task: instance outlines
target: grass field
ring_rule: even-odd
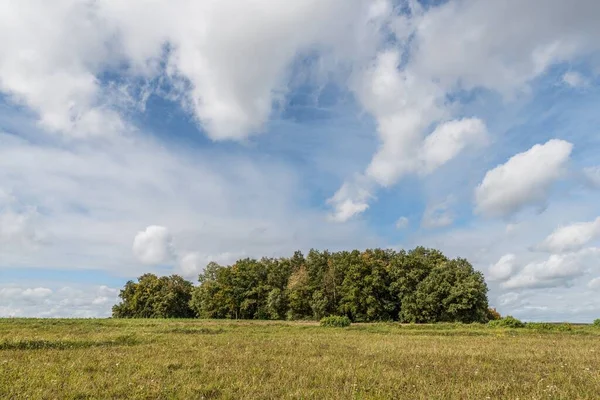
[[[363,398],[386,399],[396,398],[421,399],[600,399],[600,329],[589,326],[524,328],[514,330],[490,328],[482,325],[451,325],[354,324],[348,328],[326,328],[314,323],[184,320],[64,320],[0,319],[0,399],[89,399],[93,398],[180,399],[226,398],[235,399],[359,399]]]

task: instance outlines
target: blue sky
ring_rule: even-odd
[[[287,256],[295,250],[433,246],[452,256],[465,257],[487,276],[490,302],[501,312],[529,320],[591,321],[600,315],[600,114],[599,4],[592,0],[579,0],[575,6],[556,0],[487,2],[482,0],[436,2],[344,0],[299,1],[157,1],[151,9],[141,2],[63,0],[52,5],[40,0],[0,5],[0,316],[107,316],[122,284],[144,272],[179,273],[193,280],[208,262],[230,263],[239,257]]]

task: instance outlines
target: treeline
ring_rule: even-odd
[[[142,275],[137,282],[129,281],[120,293],[121,303],[113,307],[113,316],[124,318],[164,318],[183,317],[280,320],[317,319],[331,315],[343,315],[356,322],[383,321],[395,321],[425,323],[430,322],[486,322],[489,318],[487,287],[482,273],[475,270],[466,259],[449,259],[438,250],[418,247],[409,251],[399,251],[375,249],[333,252],[312,250],[305,256],[299,251],[289,258],[242,259],[230,266],[221,266],[215,263],[208,264],[199,278],[199,285],[195,286],[177,275],[159,278],[151,274]]]

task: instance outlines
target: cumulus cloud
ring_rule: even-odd
[[[469,144],[482,143],[486,140],[487,132],[485,124],[482,120],[475,118],[465,118],[463,119],[450,121],[439,125],[436,128],[425,140],[421,152],[421,157],[423,164],[423,171],[427,173],[431,172],[443,165],[455,157]]]
[[[587,248],[577,252],[562,254],[552,254],[546,260],[533,262],[529,263],[503,283],[502,287],[506,289],[547,288],[569,286],[573,280],[585,274],[591,267],[596,265],[600,260],[600,249],[596,248]]]
[[[489,3],[484,0],[469,1],[450,1],[439,7],[433,7],[421,16],[415,26],[413,63],[420,71],[448,86],[459,85],[464,88],[485,87],[509,96],[518,91],[523,91],[530,80],[546,71],[549,66],[579,55],[596,51],[600,45],[592,38],[599,33],[600,29],[595,21],[600,13],[600,5],[593,0],[579,1],[577,8],[560,0],[533,0],[526,3],[516,0]]]
[[[523,286],[523,277],[520,273],[526,265],[543,263],[549,259],[550,255],[530,250],[535,245],[540,243],[564,221],[591,221],[598,211],[597,206],[600,194],[592,191],[591,196],[583,196],[574,198],[561,198],[549,203],[547,211],[540,215],[533,210],[522,212],[517,219],[511,219],[513,225],[518,224],[516,229],[506,232],[506,221],[495,219],[466,223],[448,230],[417,232],[404,240],[406,248],[421,245],[440,249],[450,257],[466,257],[476,269],[483,272],[490,289],[489,295],[490,303],[504,315],[514,315],[524,319],[546,320],[592,321],[600,310],[600,304],[597,297],[586,295],[586,284],[593,278],[598,276],[599,258],[586,248],[558,255],[576,261],[573,278],[555,279],[546,276],[537,268],[533,278],[528,278],[529,285]],[[549,306],[549,311],[540,313],[533,309],[524,309],[524,305],[531,306]],[[519,281],[513,280],[514,289],[504,287],[503,283],[520,274]],[[520,296],[516,301],[509,302],[516,292]],[[573,254],[587,251],[591,252],[586,256]],[[587,245],[596,246],[596,242],[591,242]],[[513,253],[514,259],[506,256]],[[558,298],[559,293],[566,297]],[[537,289],[544,286],[543,290]]]
[[[41,123],[50,130],[64,132],[77,136],[104,134],[122,130],[126,124],[119,109],[119,99],[106,83],[108,71],[124,67],[130,77],[147,81],[167,80],[173,86],[174,96],[192,113],[212,139],[240,139],[259,131],[287,92],[293,63],[299,57],[316,52],[326,61],[320,64],[325,70],[350,65],[359,71],[383,45],[386,34],[393,32],[410,57],[408,68],[395,77],[400,54],[385,50],[380,59],[384,65],[375,78],[376,82],[393,84],[388,91],[402,87],[409,91],[391,96],[378,90],[364,96],[361,82],[354,85],[367,109],[378,119],[384,149],[378,152],[370,169],[379,180],[388,182],[402,172],[402,166],[387,165],[398,144],[390,135],[410,138],[440,117],[435,102],[454,86],[485,87],[504,92],[519,89],[553,64],[596,49],[598,5],[593,1],[583,1],[571,9],[561,1],[531,1],[524,5],[515,0],[489,5],[484,1],[453,1],[425,10],[416,2],[408,2],[412,17],[397,14],[388,0],[292,0],[282,3],[265,0],[250,2],[221,1],[155,0],[149,8],[144,0],[126,1],[102,0],[91,2],[64,0],[52,5],[42,0],[7,2],[0,17],[0,37],[4,38],[0,54],[0,89],[38,113]],[[406,101],[406,111],[390,112],[383,109],[397,106],[396,100]],[[381,107],[385,98],[393,100],[390,105]],[[124,88],[128,83],[116,82]]]
[[[151,8],[144,0],[121,1],[103,0],[92,2],[64,0],[52,5],[42,0],[4,3],[0,23],[0,36],[4,39],[0,48],[0,89],[38,113],[41,123],[50,130],[78,136],[119,132],[126,127],[120,110],[122,90],[113,90],[106,83],[106,72],[125,67],[132,80],[167,81],[172,87],[171,98],[176,99],[194,115],[212,139],[240,139],[259,132],[272,113],[273,105],[281,102],[287,91],[292,65],[297,58],[315,51],[337,62],[351,61],[377,49],[379,30],[368,23],[384,17],[391,9],[385,1],[349,0],[293,0],[282,2],[263,0],[250,2],[224,1],[164,0],[154,1]],[[115,82],[119,89],[126,89],[128,82]],[[135,100],[143,102],[148,97],[146,93]]]
[[[42,299],[52,295],[53,291],[51,289],[42,287],[30,288],[9,287],[0,288],[0,298],[4,299],[5,301],[18,299],[22,300],[33,299]]]
[[[364,177],[357,177],[354,182],[346,182],[340,188],[327,202],[334,210],[330,217],[331,220],[338,222],[344,222],[352,217],[365,211],[369,208],[369,200],[373,198],[373,197]]]
[[[389,26],[400,45],[396,48],[382,50],[370,67],[358,70],[352,87],[360,103],[376,120],[380,146],[364,173],[373,182],[386,187],[391,186],[408,173],[429,172],[456,155],[472,137],[467,134],[453,136],[450,146],[432,146],[438,135],[432,135],[427,146],[437,151],[423,154],[423,137],[439,124],[440,133],[460,125],[443,125],[453,118],[458,108],[448,101],[446,96],[457,91],[484,88],[500,93],[508,101],[530,90],[529,83],[547,71],[550,66],[581,55],[596,52],[599,46],[593,38],[599,29],[595,21],[600,13],[600,7],[594,1],[583,1],[576,10],[559,0],[548,2],[538,0],[529,2],[525,5],[515,0],[493,3],[478,1],[450,1],[436,7],[423,8],[416,2],[408,2],[411,16],[401,15],[391,19]],[[344,213],[334,212],[351,217],[366,210],[368,205],[361,203],[361,207],[347,207]],[[335,202],[341,205],[358,203],[355,198]],[[418,154],[428,162],[419,165]]]
[[[506,216],[514,213],[528,206],[535,205],[539,206],[544,204],[548,196],[554,182],[563,177],[567,163],[573,147],[571,143],[561,140],[552,139],[544,144],[538,144],[526,151],[513,156],[505,163],[487,172],[483,180],[475,190],[476,212],[490,216]]]
[[[438,101],[443,92],[433,83],[421,80],[413,71],[399,69],[401,54],[397,51],[387,51],[378,56],[373,66],[360,77],[360,85],[356,90],[359,99],[367,111],[374,115],[378,123],[378,132],[382,143],[367,169],[366,175],[382,186],[390,186],[405,174],[415,170],[417,159],[413,151],[421,145],[423,130],[434,121],[446,115]]]
[[[11,113],[26,114],[25,123],[9,123],[11,134],[0,134],[0,225],[1,267],[105,268],[130,276],[149,269],[141,263],[167,260],[193,276],[209,261],[227,258],[233,248],[251,256],[289,254],[297,248],[324,247],[335,248],[364,247],[382,243],[360,219],[340,226],[328,223],[324,210],[306,210],[303,175],[282,159],[252,160],[213,144],[210,149],[182,149],[173,144],[157,143],[128,117],[132,107],[141,111],[150,95],[163,96],[190,114],[208,138],[242,140],[265,129],[286,105],[286,97],[299,84],[332,81],[342,92],[349,91],[357,106],[372,117],[379,145],[371,159],[344,171],[328,202],[333,221],[346,221],[367,210],[376,199],[378,187],[390,188],[408,174],[434,179],[441,167],[460,162],[461,154],[478,155],[476,146],[486,142],[487,124],[463,102],[463,94],[490,93],[507,101],[527,95],[551,67],[598,52],[600,2],[581,0],[576,7],[562,0],[450,1],[424,8],[412,0],[397,8],[391,1],[349,0],[232,1],[154,0],[150,8],[145,0],[56,1],[30,0],[5,2],[0,8],[0,89]],[[562,141],[551,141],[534,149],[563,149],[538,160],[542,168],[511,173],[514,157],[483,181],[476,199],[478,213],[504,217],[530,206],[543,206],[570,155]],[[456,231],[444,242],[450,252],[464,251],[484,268],[525,242],[540,243],[557,223],[530,238],[534,226],[550,224],[546,214],[506,236],[504,220],[497,233],[493,224],[471,232]],[[52,288],[52,295],[40,298],[41,303],[62,297],[65,307],[55,314],[80,309],[90,315],[111,303],[112,293],[94,295],[77,306],[78,289]],[[164,241],[143,230],[138,249],[132,252],[132,236],[156,217],[174,233],[173,247],[192,250],[174,255]],[[528,269],[521,278],[560,285],[565,280],[546,278],[529,258],[514,268],[508,281]],[[430,201],[423,225],[442,226],[452,223],[450,208]],[[584,171],[590,184],[600,187],[598,169],[592,166]],[[568,265],[572,253],[558,254],[548,265]],[[581,77],[565,74],[564,84],[581,84]],[[577,215],[564,221],[587,221],[595,215]],[[576,240],[566,241],[568,252],[581,247]],[[41,131],[28,122],[32,111]],[[57,138],[44,135],[56,131],[69,137]],[[0,110],[0,124],[7,118]]]
[[[148,227],[144,230],[137,233],[134,239],[133,246],[133,252],[136,258],[141,262],[145,264],[154,265],[166,262],[172,257],[172,241],[170,233],[166,227],[153,225]]]
[[[209,263],[214,262],[221,265],[230,265],[239,259],[244,257],[245,253],[233,253],[227,252],[214,255],[205,255],[198,252],[188,252],[183,255],[179,261],[179,269],[183,277],[191,278],[197,278],[198,274],[202,272]]]
[[[65,286],[52,289],[44,287],[0,286],[0,317],[75,317],[86,318],[110,316],[111,305],[118,303],[118,289],[108,287],[103,285],[99,286],[88,286],[83,285],[78,287],[71,287]]]
[[[536,248],[553,253],[559,253],[578,250],[582,248],[591,241],[600,236],[600,216],[593,221],[587,222],[579,222],[564,226],[558,228],[552,233],[541,243]]]
[[[515,266],[516,256],[513,254],[507,254],[502,256],[498,262],[494,264],[489,267],[487,277],[492,281],[504,281],[511,277],[515,269],[516,265]]]
[[[39,115],[39,120],[43,127],[49,130],[79,136],[110,134],[122,127],[123,123],[118,114],[104,103],[97,75],[106,63],[110,64],[108,31],[101,28],[101,20],[89,2],[65,0],[51,5],[42,1],[11,2],[3,4],[0,16],[0,35],[2,42],[0,49],[0,90],[10,95],[14,101],[26,105]]]
[[[328,202],[334,209],[334,219],[343,222],[366,210],[374,196],[370,195],[377,185],[390,186],[394,184],[402,177],[410,173],[429,174],[454,158],[469,146],[485,143],[487,131],[484,121],[476,118],[466,118],[447,121],[440,124],[424,139],[424,133],[430,124],[448,115],[441,103],[442,91],[432,82],[422,81],[410,71],[398,69],[400,54],[394,50],[379,54],[374,64],[359,78],[360,84],[356,89],[357,96],[365,108],[376,117],[378,124],[378,132],[382,143],[370,163],[360,181],[353,180],[345,182]],[[357,189],[348,190],[349,186]]]
[[[297,202],[305,195],[300,172],[293,169],[284,160],[273,158],[261,160],[216,149],[175,150],[158,145],[149,138],[140,137],[98,147],[85,145],[67,147],[0,134],[0,186],[26,208],[30,204],[47,211],[35,215],[35,230],[44,241],[27,251],[14,245],[2,246],[2,266],[68,269],[86,267],[113,271],[126,276],[135,276],[148,271],[148,264],[142,264],[132,249],[135,235],[151,221],[155,220],[174,234],[173,246],[179,256],[187,251],[196,251],[207,256],[235,252],[252,256],[292,254],[296,249],[358,247],[376,246],[379,240],[361,221],[351,222],[343,226],[327,222],[327,211],[307,209]],[[142,246],[139,252],[142,258],[154,260],[169,252],[160,250],[156,257]],[[174,264],[178,261],[173,258],[168,261]]]

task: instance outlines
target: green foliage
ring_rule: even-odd
[[[273,288],[269,293],[267,300],[267,309],[270,319],[277,320],[285,319],[286,316],[287,300],[285,296],[286,295],[284,290],[277,288]]]
[[[557,325],[557,330],[560,331],[572,331],[573,329],[573,328],[572,324],[568,323],[562,323]]]
[[[487,288],[482,274],[474,269],[466,259],[449,259],[437,250],[418,247],[407,252],[377,249],[331,252],[311,249],[305,257],[299,250],[290,258],[241,259],[230,266],[222,266],[211,262],[199,277],[199,285],[191,290],[189,306],[195,315],[201,318],[318,320],[331,315],[345,315],[353,322],[395,321],[424,323],[429,322],[487,322],[490,318],[487,297]],[[136,298],[136,316],[156,317],[154,288],[147,297],[136,294],[139,290],[132,282],[122,291],[127,298]],[[127,306],[115,308],[120,316],[132,314]],[[148,277],[146,286],[151,287],[158,278]]]
[[[534,330],[545,331],[549,331],[556,330],[556,325],[554,324],[542,322],[528,322],[530,323],[526,323],[526,328]]]
[[[189,305],[191,299],[192,283],[177,275],[158,277],[153,274],[145,274],[140,276],[137,283],[131,281],[127,282],[125,286],[120,292],[119,296],[122,301],[113,307],[112,314],[114,318],[189,318],[195,316]]]
[[[502,318],[501,315],[495,308],[489,307],[487,313],[487,319],[490,321],[498,320]]]
[[[489,325],[493,327],[514,328],[522,328],[526,327],[526,324],[516,318],[515,318],[511,316],[507,316],[498,320],[494,320],[489,322]]]
[[[329,317],[325,317],[320,320],[320,325],[326,327],[347,327],[351,325],[351,321],[348,317],[344,316],[327,316]]]
[[[573,325],[568,323],[549,323],[535,322],[525,323],[526,328],[533,330],[541,331],[545,331],[566,332],[573,331],[574,329]]]
[[[593,326],[598,327],[600,327],[600,317],[599,319],[595,319],[593,322]]]
[[[482,273],[474,271],[471,265],[464,259],[458,259],[440,263],[431,270],[427,277],[417,284],[415,293],[411,298],[413,302],[412,307],[404,312],[404,316],[410,320],[427,323],[438,322],[449,322],[453,321],[467,323],[477,322],[486,320],[488,307],[487,296],[487,288]]]

